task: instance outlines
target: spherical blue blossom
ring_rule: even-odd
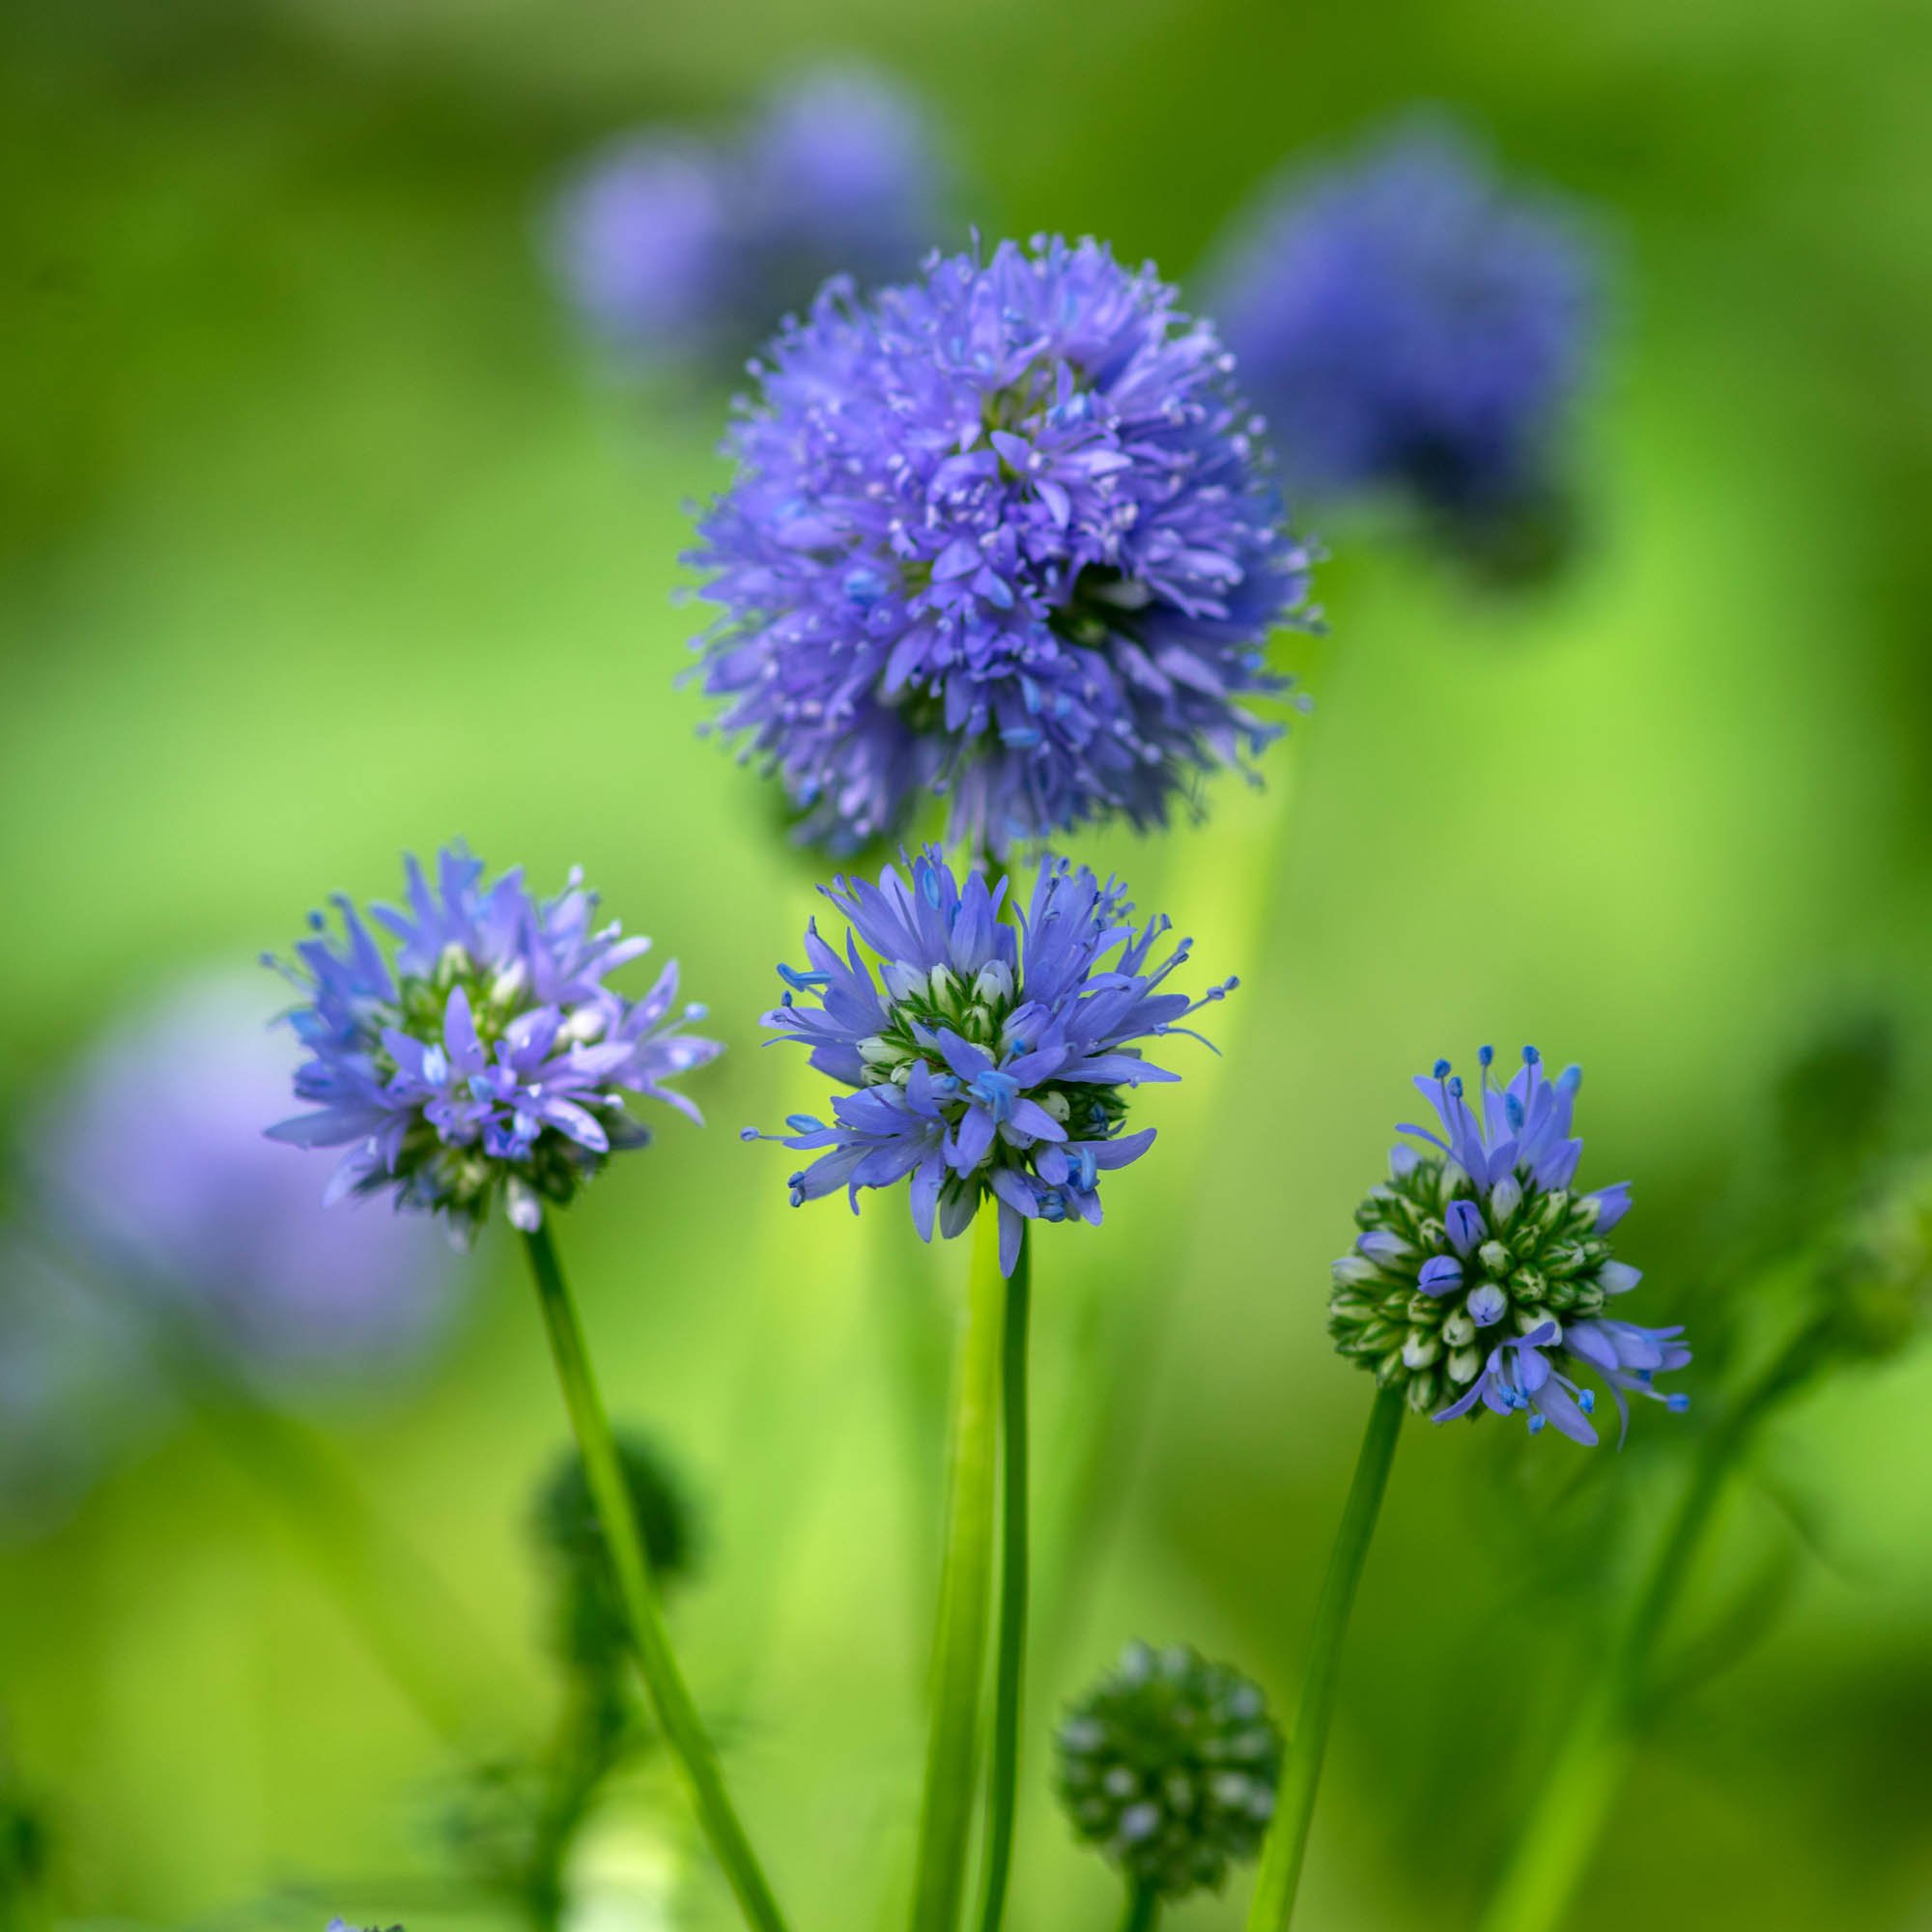
[[[486,886],[483,864],[455,847],[441,853],[435,886],[410,858],[407,909],[376,906],[375,918],[396,941],[393,961],[376,943],[349,900],[336,896],[343,935],[332,940],[319,912],[289,974],[308,998],[289,1017],[309,1057],[296,1075],[296,1094],[318,1109],[271,1127],[270,1136],[303,1147],[348,1147],[326,1197],[393,1191],[398,1206],[443,1212],[460,1241],[475,1231],[500,1193],[516,1227],[533,1230],[545,1201],[562,1204],[617,1151],[643,1146],[649,1134],[625,1112],[625,1094],[639,1094],[699,1120],[696,1107],[666,1083],[717,1056],[719,1045],[681,1031],[702,1009],[676,1009],[677,967],[668,964],[646,996],[634,1001],[605,985],[606,976],[646,952],[650,942],[594,923],[597,903],[574,872],[560,895],[539,901],[515,868]]]
[[[1100,1222],[1099,1176],[1136,1161],[1153,1141],[1154,1130],[1123,1131],[1132,1088],[1179,1076],[1146,1060],[1142,1041],[1186,1031],[1179,1022],[1234,986],[1232,979],[1197,1001],[1159,989],[1191,950],[1184,939],[1156,966],[1149,958],[1171,924],[1156,917],[1137,930],[1122,888],[1057,859],[1042,862],[1018,928],[1003,920],[1009,887],[973,871],[961,883],[933,848],[900,869],[888,866],[875,886],[842,876],[823,893],[851,922],[842,955],[810,923],[805,938],[808,969],[781,968],[784,1004],[763,1016],[768,1029],[809,1046],[812,1066],[850,1090],[834,1097],[831,1122],[794,1114],[777,1141],[819,1157],[790,1179],[793,1205],[847,1188],[856,1212],[859,1190],[910,1181],[911,1213],[922,1237],[959,1236],[988,1197],[998,1204],[1002,1269],[1012,1272],[1026,1220]],[[817,1005],[798,1005],[794,993],[815,994]]]
[[[592,159],[565,188],[555,207],[551,241],[556,270],[572,299],[594,331],[621,349],[646,356],[734,362],[837,271],[869,282],[908,273],[938,234],[941,171],[919,104],[894,83],[865,70],[816,69],[772,94],[749,127],[719,140],[651,130],[617,141]]]
[[[1396,493],[1438,517],[1467,524],[1525,510],[1548,495],[1564,415],[1585,373],[1599,327],[1599,272],[1593,242],[1573,213],[1552,200],[1523,194],[1495,180],[1479,146],[1452,127],[1410,125],[1331,171],[1274,184],[1239,222],[1216,280],[1217,314],[1292,481],[1319,500],[1358,492]]]
[[[1264,663],[1267,633],[1302,608],[1311,555],[1285,533],[1283,507],[1226,354],[1210,326],[1187,318],[1151,269],[1128,271],[1100,243],[1044,239],[929,261],[921,279],[862,301],[845,283],[829,284],[806,318],[781,331],[726,443],[738,477],[701,521],[693,562],[724,614],[701,639],[704,688],[723,702],[723,727],[781,780],[805,814],[801,831],[844,851],[907,829],[928,792],[950,796],[950,835],[1004,848],[1118,812],[1139,826],[1160,825],[1216,765],[1242,764],[1281,732],[1246,700],[1288,688]]]
[[[1403,1124],[1431,1151],[1396,1147],[1389,1179],[1371,1190],[1355,1216],[1362,1231],[1351,1253],[1334,1263],[1329,1326],[1338,1349],[1387,1385],[1405,1386],[1410,1406],[1441,1420],[1476,1412],[1523,1413],[1533,1434],[1550,1424],[1578,1442],[1595,1443],[1595,1393],[1575,1378],[1585,1371],[1610,1392],[1626,1431],[1632,1393],[1684,1408],[1689,1397],[1657,1389],[1654,1378],[1690,1362],[1681,1326],[1648,1328],[1606,1315],[1608,1303],[1637,1286],[1641,1271],[1614,1257],[1607,1237],[1631,1206],[1627,1182],[1578,1194],[1572,1189],[1583,1144],[1570,1132],[1581,1069],[1572,1066],[1552,1080],[1530,1046],[1507,1086],[1492,1079],[1492,1049],[1481,1049],[1478,1106],[1445,1060],[1415,1083],[1435,1109],[1441,1131]]]

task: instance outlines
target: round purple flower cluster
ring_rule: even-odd
[[[1396,492],[1443,519],[1466,522],[1525,509],[1548,491],[1554,435],[1584,373],[1599,327],[1599,270],[1590,238],[1568,208],[1513,191],[1494,180],[1479,146],[1452,127],[1429,123],[1404,128],[1346,165],[1270,187],[1241,223],[1217,282],[1217,314],[1293,481],[1318,497],[1370,491]]]
[[[694,1005],[673,1013],[678,971],[669,963],[647,995],[633,1002],[605,985],[605,976],[647,951],[650,942],[594,923],[597,901],[574,872],[564,892],[546,902],[533,897],[517,868],[485,886],[483,865],[455,847],[441,853],[436,886],[408,859],[408,908],[374,907],[375,918],[398,942],[392,964],[345,897],[337,896],[343,939],[333,943],[319,912],[289,974],[308,998],[289,1017],[309,1057],[296,1074],[296,1094],[318,1108],[270,1128],[271,1137],[305,1147],[348,1147],[326,1198],[393,1189],[398,1206],[445,1213],[459,1240],[472,1234],[500,1191],[516,1227],[534,1230],[546,1200],[561,1204],[615,1151],[644,1146],[649,1134],[624,1111],[627,1092],[663,1101],[697,1121],[696,1108],[665,1083],[717,1056],[720,1045],[680,1031],[704,1011]]]
[[[597,334],[633,355],[736,361],[836,271],[872,282],[908,273],[937,235],[940,170],[918,104],[894,84],[864,70],[830,67],[810,71],[773,94],[743,134],[723,141],[651,131],[622,139],[592,159],[559,197],[550,237],[556,271],[578,309]]]
[[[810,1047],[812,1066],[851,1090],[834,1097],[832,1122],[794,1114],[779,1142],[820,1156],[790,1179],[794,1206],[846,1188],[856,1212],[860,1188],[886,1188],[909,1178],[912,1215],[923,1238],[961,1234],[989,1195],[999,1204],[1001,1266],[1011,1273],[1026,1220],[1100,1222],[1099,1175],[1136,1161],[1153,1141],[1153,1129],[1122,1132],[1131,1088],[1179,1076],[1147,1061],[1140,1040],[1184,1031],[1179,1022],[1234,986],[1232,979],[1198,1001],[1158,989],[1191,949],[1185,939],[1151,969],[1151,951],[1171,926],[1163,916],[1136,930],[1122,888],[1058,860],[1043,861],[1018,929],[1002,919],[1009,886],[971,872],[961,884],[933,848],[909,864],[910,878],[889,866],[876,884],[841,877],[823,892],[851,922],[843,955],[809,925],[805,938],[809,969],[780,968],[788,990],[764,1025]],[[877,979],[859,952],[861,941],[876,960]],[[797,992],[816,994],[817,1006],[797,1005]]]
[[[996,850],[1114,814],[1158,826],[1212,767],[1242,763],[1281,732],[1245,702],[1288,688],[1264,663],[1268,631],[1302,610],[1312,556],[1285,534],[1283,506],[1227,354],[1209,325],[1186,317],[1151,269],[1128,271],[1098,242],[1045,239],[931,260],[920,280],[861,301],[847,283],[829,284],[808,316],[781,332],[726,445],[738,478],[702,519],[693,562],[724,614],[701,639],[705,690],[724,700],[723,726],[781,778],[805,814],[802,831],[845,851],[907,829],[926,793],[950,796],[950,833]]]
[[[1410,1406],[1445,1421],[1484,1406],[1498,1414],[1523,1413],[1533,1434],[1550,1425],[1578,1442],[1594,1444],[1595,1394],[1574,1378],[1587,1370],[1610,1392],[1627,1431],[1629,1394],[1641,1395],[1682,1410],[1690,1398],[1655,1388],[1655,1375],[1684,1367],[1691,1358],[1680,1326],[1649,1328],[1605,1315],[1608,1302],[1638,1285],[1640,1270],[1614,1258],[1607,1237],[1630,1208],[1626,1182],[1577,1195],[1571,1190],[1583,1144],[1570,1132],[1581,1069],[1572,1065],[1552,1081],[1532,1046],[1506,1086],[1492,1081],[1492,1048],[1480,1049],[1480,1110],[1472,1108],[1447,1060],[1414,1082],[1437,1112],[1441,1131],[1403,1124],[1432,1151],[1400,1144],[1391,1154],[1391,1179],[1372,1189],[1355,1215],[1362,1231],[1351,1253],[1334,1263],[1329,1326],[1338,1349],[1388,1385],[1405,1386]]]

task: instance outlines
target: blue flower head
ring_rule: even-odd
[[[1428,1148],[1396,1147],[1389,1179],[1372,1189],[1355,1215],[1362,1231],[1351,1253],[1334,1263],[1329,1327],[1338,1349],[1387,1385],[1405,1386],[1410,1407],[1441,1421],[1485,1407],[1498,1414],[1522,1412],[1533,1434],[1551,1424],[1577,1442],[1595,1443],[1595,1392],[1575,1379],[1584,1371],[1609,1391],[1627,1431],[1631,1393],[1684,1408],[1689,1397],[1657,1389],[1654,1377],[1690,1363],[1680,1327],[1648,1328],[1606,1315],[1609,1302],[1638,1285],[1640,1271],[1613,1257],[1607,1236],[1630,1208],[1629,1184],[1573,1192],[1582,1143],[1570,1132],[1580,1068],[1549,1078],[1535,1048],[1524,1047],[1520,1065],[1505,1086],[1492,1077],[1492,1050],[1484,1047],[1475,1106],[1446,1060],[1415,1083],[1436,1111],[1440,1131],[1405,1124]]]
[[[606,975],[647,951],[650,942],[594,923],[597,901],[575,874],[556,898],[537,900],[516,868],[486,885],[482,863],[456,847],[441,853],[434,887],[412,857],[407,861],[408,908],[375,907],[375,919],[397,942],[391,959],[344,896],[336,899],[343,934],[332,940],[319,913],[288,974],[307,998],[289,1017],[308,1056],[295,1077],[296,1094],[318,1109],[272,1126],[270,1136],[304,1147],[347,1147],[325,1198],[392,1190],[398,1206],[444,1213],[458,1240],[468,1240],[500,1193],[516,1227],[534,1230],[545,1201],[562,1204],[617,1151],[643,1146],[649,1134],[624,1111],[628,1092],[666,1102],[696,1121],[696,1108],[666,1083],[717,1056],[720,1046],[681,1031],[702,1009],[675,1009],[677,967],[668,964],[646,996],[635,1002],[605,985]]]
[[[961,1234],[988,1196],[998,1204],[1002,1268],[1012,1272],[1025,1220],[1100,1222],[1099,1175],[1136,1161],[1153,1141],[1153,1130],[1122,1131],[1132,1088],[1179,1077],[1146,1060],[1141,1041],[1178,1032],[1188,1015],[1233,987],[1232,980],[1197,1001],[1160,988],[1190,949],[1184,939],[1155,967],[1148,962],[1170,923],[1158,917],[1137,930],[1122,888],[1056,859],[1042,862],[1018,929],[1001,920],[1009,887],[971,872],[961,884],[933,848],[900,870],[888,866],[876,885],[842,877],[823,891],[851,923],[842,956],[810,923],[804,939],[810,969],[780,968],[788,989],[764,1025],[809,1046],[812,1066],[850,1090],[834,1097],[832,1122],[794,1114],[779,1142],[819,1157],[790,1179],[794,1206],[846,1188],[856,1212],[859,1189],[889,1187],[909,1178],[912,1215],[923,1238]],[[794,992],[815,994],[816,1005],[798,1004]]]
[[[825,67],[809,71],[772,94],[748,128],[720,140],[651,131],[621,139],[594,157],[562,191],[553,215],[551,242],[557,276],[588,326],[613,346],[645,358],[702,359],[733,365],[833,272],[848,272],[865,284],[908,273],[938,232],[941,174],[919,104],[894,83],[862,68]]]
[[[1226,355],[1210,327],[1185,317],[1151,270],[1127,270],[1098,242],[1046,239],[929,260],[921,279],[862,301],[847,282],[830,283],[807,316],[780,333],[725,446],[738,477],[702,519],[692,561],[723,614],[699,641],[705,689],[723,702],[722,725],[782,780],[804,814],[801,832],[844,851],[907,830],[927,793],[949,795],[951,836],[1005,848],[1112,814],[1158,826],[1212,767],[1244,762],[1281,731],[1246,702],[1288,687],[1263,662],[1266,635],[1303,606],[1311,555],[1283,532],[1283,508]]]
[[[1370,492],[1406,497],[1435,518],[1465,526],[1523,512],[1548,498],[1558,430],[1587,366],[1600,324],[1599,270],[1590,237],[1569,209],[1509,188],[1494,178],[1479,146],[1453,126],[1408,125],[1328,173],[1274,184],[1239,224],[1217,282],[1217,313],[1293,483],[1318,499]]]

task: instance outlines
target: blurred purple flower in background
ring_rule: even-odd
[[[370,1207],[348,1214],[326,1210],[316,1165],[262,1137],[261,1122],[284,1104],[298,1052],[285,1031],[271,1026],[278,1003],[260,978],[222,971],[195,979],[102,1037],[57,1086],[57,1098],[26,1137],[17,1221],[5,1231],[0,1281],[0,1516],[39,1520],[59,1508],[164,1415],[183,1350],[191,1350],[208,1371],[284,1388],[302,1380],[379,1377],[418,1360],[445,1330],[454,1308],[452,1256],[431,1230]]]
[[[1211,306],[1237,359],[1240,379],[1264,414],[1286,476],[1319,504],[1347,495],[1393,495],[1454,526],[1534,511],[1557,487],[1562,421],[1586,373],[1601,327],[1601,267],[1595,240],[1575,211],[1555,198],[1515,189],[1496,178],[1478,140],[1445,120],[1411,120],[1327,171],[1299,171],[1267,186],[1233,225],[1212,283]]]
[[[253,979],[226,975],[190,983],[137,1023],[109,1035],[89,1055],[37,1146],[48,1206],[99,1266],[139,1275],[223,1351],[262,1366],[347,1364],[417,1347],[434,1333],[448,1312],[452,1276],[442,1242],[384,1212],[330,1213],[324,1208],[319,1171],[298,1151],[264,1139],[261,1122],[283,1108],[298,1052],[287,1031],[274,1027],[274,993]]]
[[[750,125],[720,140],[648,129],[616,141],[591,159],[557,199],[551,235],[553,263],[575,306],[597,335],[640,359],[732,361],[748,353],[835,272],[867,283],[904,275],[939,238],[943,175],[920,105],[893,81],[864,69],[826,66],[770,94]]]

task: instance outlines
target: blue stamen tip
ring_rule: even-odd
[[[1579,1408],[1586,1415],[1593,1414],[1596,1405],[1595,1391],[1585,1389],[1579,1392],[1577,1400]]]
[[[1439,1080],[1445,1078],[1451,1070],[1451,1063],[1446,1059],[1438,1059],[1435,1064],[1433,1070],[1434,1077]]]
[[[748,1125],[740,1129],[739,1136],[740,1142],[752,1142],[759,1139],[759,1129],[754,1126]]]
[[[1494,1047],[1489,1043],[1479,1047],[1478,1055],[1479,1063],[1482,1066],[1487,1067],[1492,1065],[1494,1057]]]
[[[1541,1056],[1538,1049],[1530,1045],[1525,1045],[1521,1051],[1522,1060],[1525,1065],[1533,1066],[1539,1064]]]

